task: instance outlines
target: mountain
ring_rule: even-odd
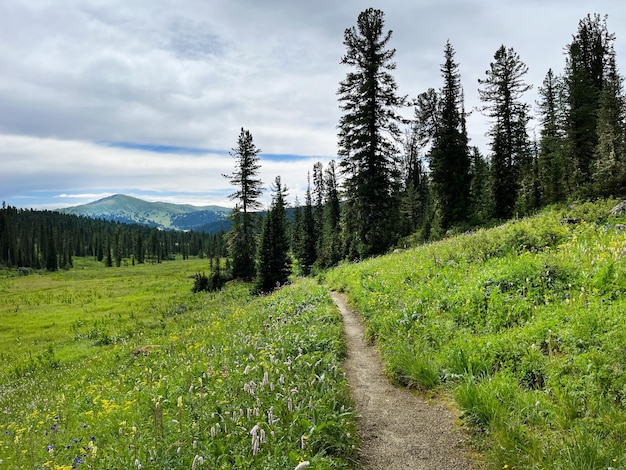
[[[229,224],[228,216],[232,212],[229,208],[217,206],[197,206],[176,204],[160,202],[150,202],[124,195],[119,194],[86,204],[62,209],[59,212],[92,218],[96,218],[126,223],[132,223],[172,230],[192,230],[212,233],[223,229],[228,230]]]

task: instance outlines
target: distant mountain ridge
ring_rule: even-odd
[[[228,230],[230,223],[228,217],[232,210],[228,208],[219,206],[199,206],[185,205],[161,202],[150,202],[137,198],[121,194],[117,194],[87,204],[60,209],[62,213],[127,223],[134,223],[169,230],[178,230],[182,231],[191,230],[212,233],[223,229]]]

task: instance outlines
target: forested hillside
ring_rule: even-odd
[[[199,232],[187,232],[165,231],[138,225],[126,224],[64,214],[57,212],[20,209],[3,204],[0,210],[0,267],[15,267],[53,271],[72,267],[74,257],[93,257],[109,266],[131,263],[158,262],[180,255],[184,258],[191,256],[223,256],[225,252],[222,233],[210,234]]]
[[[62,213],[133,224],[133,223],[162,229],[206,231],[210,233],[217,232],[221,228],[228,226],[227,219],[231,209],[217,206],[205,206],[201,207],[189,205],[158,202],[150,202],[137,198],[125,195],[117,194],[87,204],[60,209]]]
[[[514,48],[500,45],[492,56],[485,55],[486,72],[476,85],[482,106],[472,112],[481,112],[489,121],[488,150],[484,153],[469,140],[462,72],[452,43],[442,44],[441,86],[408,95],[400,94],[394,76],[393,31],[386,29],[384,12],[371,8],[359,14],[356,25],[344,31],[345,54],[340,61],[347,69],[337,91],[340,112],[337,160],[313,165],[303,206],[296,202],[292,220],[288,219],[288,182],[280,179],[268,211],[260,214],[262,193],[267,189],[259,176],[261,151],[254,143],[251,131],[243,129],[231,154],[235,159],[235,172],[226,176],[235,189],[231,197],[235,204],[225,245],[215,249],[202,235],[152,232],[112,225],[98,235],[92,229],[87,236],[77,229],[53,228],[57,216],[38,214],[46,223],[27,222],[28,228],[13,226],[14,220],[32,218],[28,212],[3,209],[0,262],[11,266],[44,267],[71,266],[71,257],[84,253],[121,263],[123,259],[165,259],[171,254],[229,254],[235,278],[256,279],[262,290],[287,282],[291,270],[304,275],[336,265],[339,261],[360,259],[480,227],[496,225],[512,217],[530,215],[549,205],[608,197],[620,197],[626,194],[626,101],[615,47],[616,35],[609,30],[608,19],[597,14],[582,17],[565,49],[565,62],[561,73],[547,69],[536,106],[528,102],[527,93],[534,84],[526,83],[527,66]],[[196,216],[180,214],[181,221]]]
[[[481,106],[472,112],[481,112],[489,122],[487,154],[470,142],[461,69],[452,43],[444,44],[440,89],[431,88],[410,98],[400,94],[393,74],[396,67],[392,31],[386,29],[383,11],[370,8],[359,14],[356,25],[344,31],[346,78],[340,82],[337,94],[341,113],[338,129],[338,160],[314,164],[303,206],[296,205],[293,227],[278,224],[276,231],[292,230],[290,250],[299,272],[305,274],[332,266],[344,259],[355,260],[485,226],[494,226],[513,217],[530,215],[550,205],[608,197],[620,197],[626,195],[626,111],[623,78],[618,69],[614,34],[608,29],[608,18],[596,14],[583,17],[565,49],[565,65],[561,73],[548,69],[535,107],[526,98],[533,85],[525,80],[528,68],[514,48],[501,45],[491,57],[485,56],[486,73],[476,84]],[[233,195],[243,212],[235,216],[230,248],[245,255],[249,267],[241,270],[250,278],[255,270],[252,228],[245,207],[259,197],[245,191],[249,184],[260,189],[258,152],[253,143],[251,149],[237,146],[237,177],[229,180],[238,189]],[[405,119],[407,108],[413,110],[413,119]],[[266,284],[285,281],[285,275]],[[246,130],[250,144],[253,136]]]

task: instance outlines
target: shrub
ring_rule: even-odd
[[[196,293],[201,292],[212,292],[221,290],[228,281],[231,280],[230,276],[225,275],[216,271],[207,276],[205,273],[197,273],[193,276],[194,278],[194,284],[192,288],[192,292]]]

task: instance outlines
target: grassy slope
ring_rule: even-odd
[[[301,460],[309,460],[318,468],[345,468],[353,462],[356,436],[348,389],[339,364],[344,350],[340,319],[325,289],[307,280],[265,298],[250,297],[246,285],[232,284],[219,294],[192,294],[190,274],[206,268],[206,260],[175,261],[161,264],[107,269],[89,261],[76,259],[77,268],[65,273],[0,278],[0,358],[0,468],[140,468],[191,468],[196,459],[196,468],[294,468]],[[253,440],[258,439],[256,456]]]
[[[474,432],[485,449],[489,468],[528,468],[601,469],[626,467],[626,296],[626,234],[613,225],[624,221],[607,217],[615,201],[585,204],[564,211],[552,210],[532,218],[511,222],[494,229],[461,236],[412,250],[341,267],[328,273],[325,281],[334,288],[346,291],[352,303],[364,316],[369,336],[380,345],[388,371],[397,381],[427,389],[440,387],[452,393],[463,413],[464,424]],[[562,225],[561,218],[579,219],[579,223]]]

